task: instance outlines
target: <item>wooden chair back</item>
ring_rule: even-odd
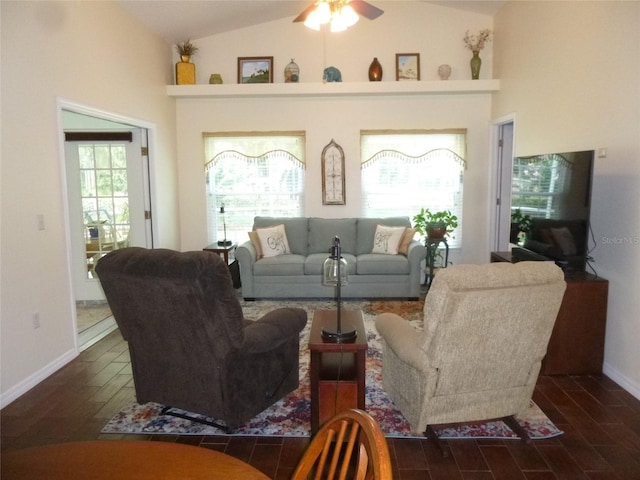
[[[290,480],[344,480],[348,479],[365,480],[392,480],[392,472],[390,456],[386,440],[377,422],[368,414],[362,410],[352,409],[341,412],[323,424],[313,438],[292,476]]]

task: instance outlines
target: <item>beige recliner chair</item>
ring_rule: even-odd
[[[453,266],[438,272],[427,295],[424,310],[424,332],[418,331],[402,318],[392,313],[380,314],[376,320],[376,327],[383,338],[383,387],[416,431],[435,436],[432,425],[475,421],[506,417],[508,426],[517,429],[518,424],[512,416],[524,411],[528,407],[566,286],[562,270],[553,264],[542,262],[522,262],[517,264],[503,263]],[[523,436],[524,429],[516,432]]]

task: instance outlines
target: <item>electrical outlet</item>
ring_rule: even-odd
[[[33,329],[39,329],[41,326],[40,317],[39,312],[35,312],[33,315],[32,321]]]
[[[45,230],[45,222],[44,215],[42,214],[37,214],[36,217],[37,229],[41,231],[44,230]]]

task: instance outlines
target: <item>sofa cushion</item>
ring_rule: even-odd
[[[304,271],[305,275],[323,275],[323,265],[325,261],[330,255],[326,253],[315,253],[307,256],[304,267]],[[347,263],[347,275],[356,275],[356,258],[353,254],[343,253],[342,255]]]
[[[399,275],[409,274],[410,270],[410,265],[406,256],[400,255],[393,255],[370,253],[357,256],[357,274],[360,275]]]
[[[375,230],[378,224],[390,226],[396,226],[411,227],[409,217],[390,217],[386,218],[357,218],[357,244],[355,250],[356,255],[359,255],[372,252],[373,248]]]
[[[274,257],[265,257],[255,262],[253,269],[255,276],[279,276],[302,275],[304,274],[304,268],[305,256],[293,254],[287,254]]]
[[[374,236],[374,245],[371,253],[375,253],[395,255],[398,254],[398,248],[407,227],[395,227],[378,224]]]
[[[308,253],[324,253],[328,254],[334,242],[334,237],[337,235],[340,239],[341,248],[343,253],[354,253],[356,248],[356,218],[328,219],[311,217],[309,220],[309,248]]]
[[[258,235],[256,231],[254,231],[256,230],[248,232],[248,235],[250,239],[250,240],[254,247],[256,251],[256,258],[259,259],[263,257],[263,254],[260,240]]]
[[[308,219],[305,217],[268,217],[256,216],[254,219],[253,229],[269,227],[279,224],[284,224],[291,252],[294,254],[306,255],[308,252]]]
[[[263,228],[258,228],[255,230],[260,242],[263,257],[271,257],[291,253],[290,247],[288,242],[284,224],[279,224],[271,227]]]
[[[413,240],[416,232],[418,231],[414,228],[406,228],[400,243],[398,247],[398,253],[405,255],[408,255],[408,250],[409,246]]]

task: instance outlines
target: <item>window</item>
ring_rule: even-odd
[[[84,237],[88,270],[88,278],[94,278],[93,269],[96,260],[109,251],[128,246],[128,241],[130,226],[126,147],[124,143],[92,143],[77,145],[79,163],[80,187],[85,228]]]
[[[299,132],[270,134],[205,134],[207,214],[208,218],[208,239],[210,243],[226,238],[235,242],[241,243],[248,239],[247,232],[252,229],[254,216],[302,216],[304,208],[304,176],[305,172],[304,153],[304,133]],[[224,205],[225,216],[220,215],[220,208]]]
[[[536,218],[559,219],[561,214],[561,208],[570,178],[570,169],[571,165],[568,160],[561,155],[554,154],[514,158],[512,185],[512,210],[520,209],[522,213]]]
[[[361,147],[362,209],[364,216],[375,217],[403,215],[411,218],[423,207],[434,211],[449,210],[458,217],[458,226],[451,235],[449,241],[450,247],[459,247],[461,243],[463,187],[463,174],[465,163],[466,130],[448,130],[442,131],[397,132],[361,132]]]

